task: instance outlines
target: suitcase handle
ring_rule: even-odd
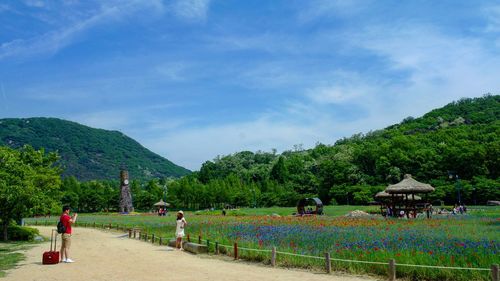
[[[53,229],[51,233],[51,240],[50,251],[56,251],[57,235],[57,230],[55,229]],[[53,243],[52,245],[53,239],[54,241],[54,248],[52,248]],[[56,233],[54,236],[54,232],[56,231]]]

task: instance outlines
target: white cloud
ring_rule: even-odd
[[[301,81],[309,79],[305,75],[301,75],[300,71],[297,71],[292,63],[284,61],[271,61],[269,62],[260,63],[243,67],[234,71],[238,79],[233,81],[235,82],[244,84],[247,88],[274,88],[289,87]]]
[[[348,71],[338,70],[328,73],[303,73],[288,64],[280,62],[270,63],[241,72],[240,79],[272,86],[298,85],[297,91],[302,91],[303,99],[298,98],[291,102],[282,101],[283,108],[252,121],[186,129],[166,134],[160,138],[147,140],[146,146],[174,161],[191,169],[198,169],[202,163],[215,157],[243,150],[268,150],[275,148],[281,151],[301,143],[310,148],[315,142],[331,143],[341,137],[348,137],[353,134],[382,128],[400,121],[407,116],[419,116],[431,110],[463,97],[480,96],[488,92],[499,92],[500,82],[497,78],[500,71],[500,58],[485,47],[481,41],[474,38],[458,38],[427,26],[408,25],[404,26],[379,26],[353,33],[347,42],[352,47],[373,54],[382,62],[372,71]],[[339,116],[338,106],[343,106],[351,117]]]
[[[206,20],[209,8],[210,0],[177,0],[173,2],[171,7],[175,15],[180,18],[184,19],[188,21],[202,21]]]
[[[456,38],[448,34],[444,34],[431,27],[413,26],[393,26],[395,27],[374,28],[359,36],[355,37],[351,43],[371,51],[377,55],[386,58],[389,66],[389,71],[399,71],[408,75],[404,84],[392,84],[392,92],[407,101],[414,100],[417,104],[423,100],[434,107],[459,98],[469,96],[479,96],[485,93],[497,91],[500,87],[500,81],[497,76],[500,71],[500,57],[485,47],[485,43],[475,38]]]
[[[352,16],[366,9],[369,4],[370,4],[371,0],[361,0],[363,1],[355,0],[308,0],[305,8],[301,8],[299,13],[298,18],[300,22],[307,22],[315,20],[319,18],[332,17],[347,17]]]
[[[199,169],[202,163],[207,160],[211,160],[219,155],[223,155],[244,150],[269,150],[275,148],[280,150],[289,149],[295,144],[301,143],[302,140],[308,140],[308,143],[303,143],[309,146],[315,143],[312,141],[318,138],[317,132],[312,128],[288,122],[285,123],[273,121],[266,118],[261,118],[253,121],[238,123],[231,123],[220,125],[208,126],[200,128],[181,129],[158,138],[145,140],[144,145],[154,151],[166,157],[175,163],[191,169]]]
[[[133,1],[125,4],[108,5],[110,6],[103,5],[99,11],[90,16],[72,23],[63,23],[60,29],[47,32],[38,36],[27,39],[17,39],[4,43],[0,44],[0,60],[9,57],[28,57],[41,54],[53,54],[73,43],[88,30],[98,25],[104,24],[120,20],[121,18],[139,10],[146,9],[157,10],[161,3],[156,1],[148,2],[141,2]]]
[[[341,104],[357,100],[358,102],[373,94],[373,88],[380,87],[373,82],[370,84],[368,77],[361,77],[360,74],[354,72],[340,71],[336,71],[331,74],[324,77],[321,81],[316,83],[317,85],[311,88],[305,90],[305,95],[314,102],[320,104]]]
[[[299,41],[295,37],[288,34],[265,32],[266,33],[237,35],[231,34],[223,34],[211,37],[207,37],[208,44],[217,50],[256,50],[274,53],[290,53],[295,54],[301,51],[305,51],[303,47],[304,43]]]
[[[40,0],[25,0],[23,1],[26,6],[38,8],[45,8],[47,5],[48,4],[44,1]]]
[[[170,63],[166,63],[156,66],[156,72],[162,76],[162,77],[172,81],[184,81],[188,79],[188,75],[189,75],[187,72],[190,67],[191,66],[187,63],[179,62],[174,62]]]
[[[486,18],[487,22],[487,24],[485,30],[487,32],[500,32],[500,5],[493,5],[491,6],[487,6],[482,9],[484,17]]]

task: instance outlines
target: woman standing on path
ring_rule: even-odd
[[[181,210],[182,211],[178,211],[177,215],[176,226],[176,234],[175,232],[176,238],[176,248],[180,250],[184,250],[182,248],[182,239],[184,236],[184,228],[187,224],[186,220],[185,220],[183,211]]]

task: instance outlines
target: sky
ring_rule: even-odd
[[[133,1],[51,0],[0,1],[0,118],[53,117],[74,121],[91,127],[121,131],[154,152],[188,169],[198,170],[205,161],[240,151],[286,151],[295,147],[312,148],[318,143],[332,144],[338,139],[383,128],[410,116],[417,117],[460,98],[500,93],[500,1],[423,1],[263,0],[169,0]]]

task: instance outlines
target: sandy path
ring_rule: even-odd
[[[6,277],[0,280],[7,281],[13,280],[20,281],[48,281],[58,280],[71,281],[106,280],[113,281],[142,280],[146,281],[151,280],[157,281],[162,280],[212,280],[223,281],[246,280],[250,281],[277,280],[295,281],[314,280],[330,280],[361,281],[376,280],[372,278],[361,276],[316,273],[304,271],[273,268],[256,263],[248,263],[240,261],[227,261],[215,258],[208,258],[170,249],[165,246],[156,246],[140,241],[123,238],[123,234],[92,229],[75,228],[70,256],[77,262],[71,264],[41,265],[42,253],[48,249],[50,243],[45,243],[26,251],[26,259],[16,268],[8,271]],[[38,227],[43,235],[50,236],[50,227]]]

